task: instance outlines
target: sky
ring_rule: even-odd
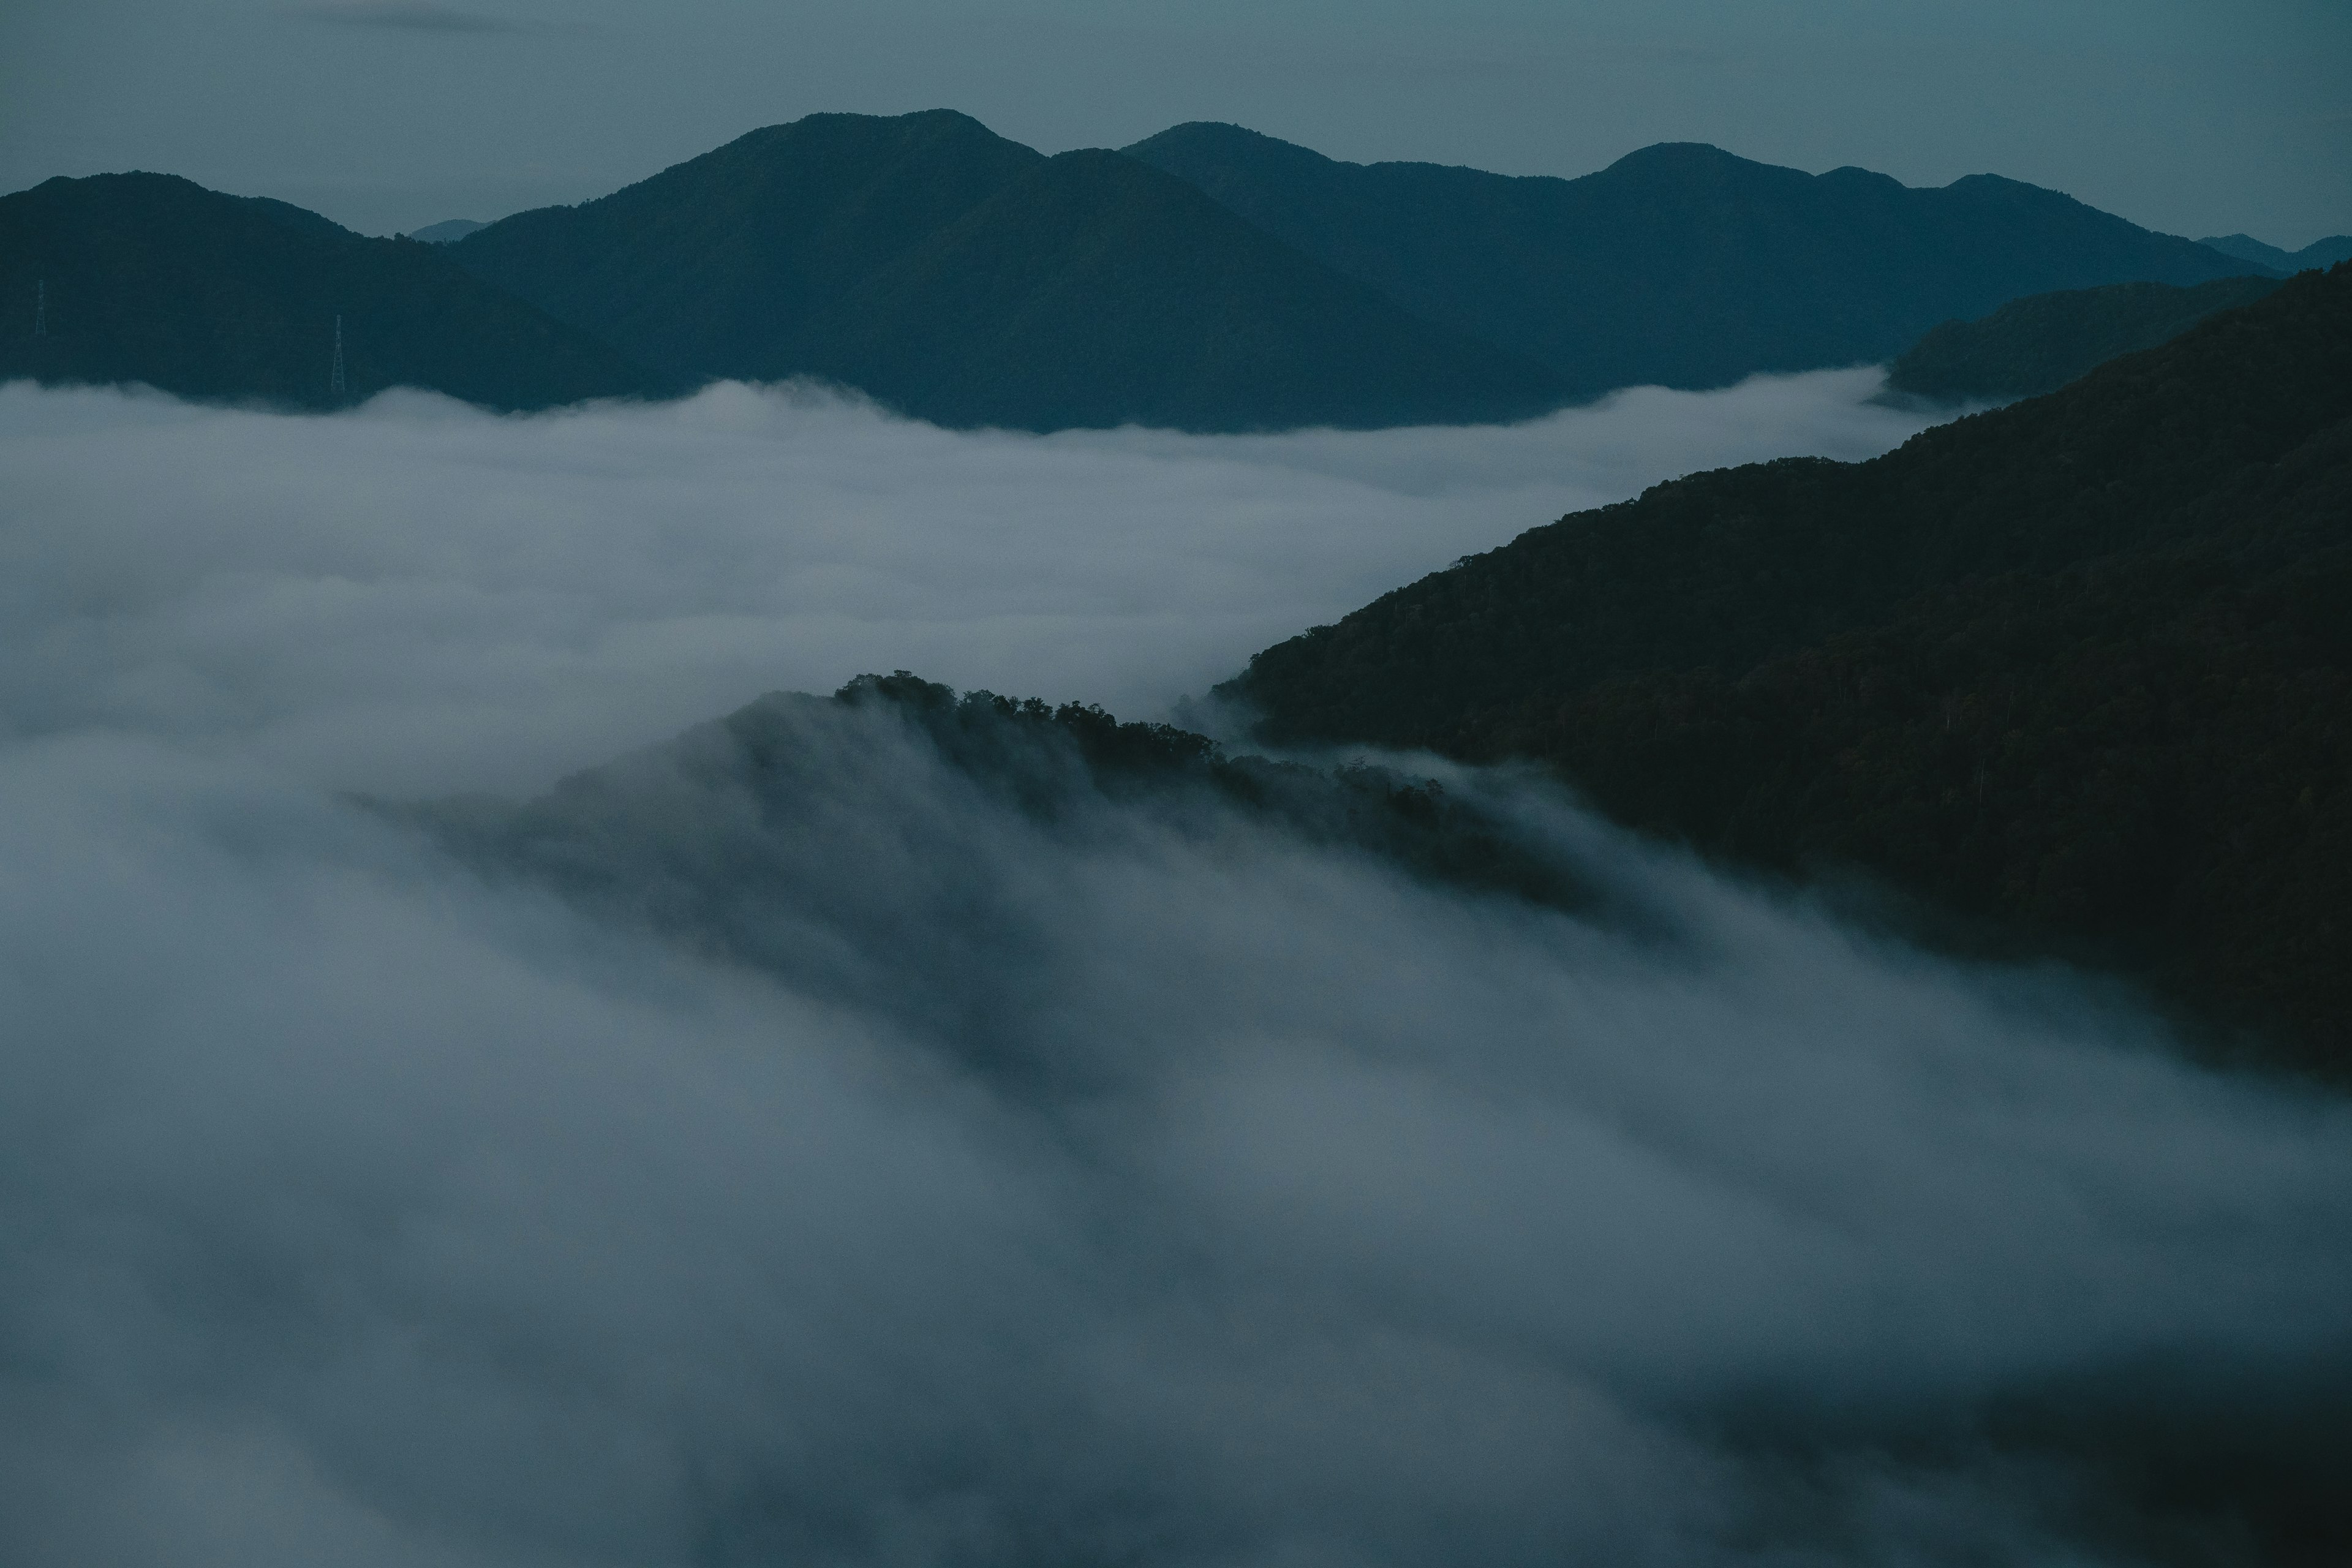
[[[1820,0],[1807,5],[1755,0],[1463,0],[1441,6],[1389,0],[1040,0],[1024,5],[888,0],[852,7],[749,0],[15,0],[0,11],[0,188],[132,167],[180,174],[217,188],[295,201],[362,231],[383,233],[603,195],[755,128],[824,110],[887,114],[952,107],[1043,151],[1127,143],[1190,119],[1234,121],[1346,160],[1415,159],[1523,174],[1580,175],[1655,141],[1700,141],[1810,172],[1856,164],[1925,185],[1987,171],[2059,189],[2149,227],[2191,237],[2238,232],[2291,248],[2352,227],[2352,9],[2324,0]]]
[[[1558,907],[1429,878],[1202,792],[1098,791],[1051,744],[1013,737],[971,767],[887,708],[759,693],[831,684],[875,663],[1148,714],[1262,644],[1549,515],[1763,451],[1867,455],[1911,431],[1861,371],[1622,397],[1522,427],[1237,437],[949,433],[784,386],[505,418],[411,393],[326,417],[187,405],[149,393],[0,390],[0,1558],[16,1568],[750,1568],[751,1564],[1355,1568],[1406,1562],[1742,1568],[2234,1563],[2235,1525],[2164,1514],[2215,1483],[2326,1487],[2352,1464],[2352,1110],[2340,1097],[2194,1065],[2126,990],[2062,968],[1958,964],[1614,830],[1531,775],[1437,765],[1443,805],[1584,896]]]

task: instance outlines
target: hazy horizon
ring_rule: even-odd
[[[2057,189],[2149,228],[2192,237],[2241,231],[2291,250],[2352,224],[2352,16],[2304,0],[2230,8],[2081,0],[2066,5],[1925,4],[1895,11],[1842,1],[1761,15],[1722,0],[1538,8],[1492,0],[1435,24],[1407,5],[1080,6],[1056,0],[1010,7],[905,0],[842,16],[703,4],[649,12],[619,0],[318,0],[273,5],[233,0],[39,0],[0,17],[0,187],[136,167],[182,174],[215,188],[293,201],[366,233],[386,233],[598,196],[757,128],[824,110],[887,114],[953,107],[1042,152],[1124,145],[1185,120],[1227,120],[1347,161],[1412,160],[1574,177],[1661,140],[1709,142],[1746,158],[1816,172],[1855,164],[1922,186],[1988,172]]]

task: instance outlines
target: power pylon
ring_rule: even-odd
[[[37,292],[37,310],[33,333],[34,339],[47,338],[46,310],[46,279],[38,281]]]
[[[339,313],[335,318],[333,353],[331,374],[330,395],[332,399],[339,400],[348,395],[342,340],[341,318]]]

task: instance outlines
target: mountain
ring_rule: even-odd
[[[2273,278],[2249,276],[2182,288],[2159,283],[2127,283],[2033,296],[2012,301],[1979,321],[1943,322],[1893,362],[1888,376],[1889,389],[1934,402],[2004,401],[2053,391],[2110,359],[2162,344],[2216,311],[2248,304],[2271,293],[2279,284]]]
[[[859,388],[912,415],[950,424],[1044,428],[1140,422],[1204,430],[1490,419],[1533,414],[1562,400],[1556,378],[1497,348],[1415,318],[1370,289],[1288,248],[1175,178],[1108,152],[1048,158],[943,110],[890,119],[830,113],[759,131],[599,201],[516,215],[458,241],[451,253],[475,273],[681,378],[823,376]]]
[[[481,796],[377,809],[427,828],[465,858],[504,871],[525,871],[586,901],[617,907],[689,936],[697,947],[803,973],[834,961],[802,943],[773,944],[774,923],[754,921],[760,951],[746,951],[741,886],[719,905],[696,896],[709,873],[673,861],[643,879],[662,890],[650,901],[615,873],[632,860],[669,859],[680,826],[698,839],[711,826],[690,811],[651,824],[640,808],[646,759],[666,754],[691,779],[742,784],[761,799],[761,821],[803,845],[822,846],[824,825],[804,815],[826,787],[815,775],[831,770],[823,739],[846,710],[863,709],[895,714],[944,763],[985,795],[1039,823],[1065,822],[1105,803],[1171,820],[1213,811],[1243,816],[1304,843],[1353,848],[1426,880],[1580,912],[1626,900],[1571,858],[1533,843],[1493,808],[1452,795],[1432,781],[1361,764],[1324,770],[1254,756],[1227,757],[1211,739],[1160,723],[1122,722],[1096,706],[963,693],[902,672],[858,677],[829,698],[778,691],[647,752],[570,776],[537,800],[517,805]],[[763,878],[760,856],[748,853],[728,861],[730,875],[759,886],[747,902],[788,907],[814,891],[805,878]],[[859,945],[879,952],[894,940],[886,920]]]
[[[0,199],[0,377],[28,376],[48,383],[143,383],[183,396],[327,407],[339,315],[350,397],[397,384],[426,387],[496,409],[524,409],[659,390],[651,376],[604,344],[456,267],[438,246],[359,237],[307,210],[267,199],[229,196],[168,174],[126,174],[51,181]]]
[[[1543,371],[1403,313],[1370,289],[1300,258],[1175,179],[1108,152],[1070,152],[1045,162],[851,290],[811,331],[809,365],[909,411],[949,425],[1010,425],[1042,429],[1132,423],[1193,429],[1286,428],[1314,425],[1364,426],[1507,420],[1557,406],[1563,393]]]
[[[2242,263],[2180,238],[2154,234],[2054,192],[1986,174],[1935,189],[1909,189],[1888,177],[1849,167],[1815,176],[1686,142],[1651,146],[1583,178],[1515,177],[1420,163],[1348,163],[1232,125],[1182,124],[1126,149],[1129,156],[1184,178],[1280,240],[1378,289],[1412,312],[1537,359],[1584,396],[1638,383],[1698,388],[1728,384],[1747,375],[1886,360],[1946,319],[1977,317],[2019,296],[2134,279],[2191,285],[2247,270]]]
[[[1939,426],[1864,465],[1796,459],[1693,476],[1538,530],[1259,655],[1223,692],[1256,708],[1266,740],[1423,746],[1462,758],[1540,757],[1620,818],[1738,861],[1789,873],[1857,869],[1966,922],[1987,942],[2114,965],[2302,1066],[2352,1076],[2352,268],[2339,263],[2044,396]]]
[[[2265,244],[2242,233],[2229,236],[2210,237],[2199,242],[2231,257],[2258,264],[2284,275],[2315,268],[2324,268],[2352,258],[2352,237],[2335,236],[2323,238],[2294,253]]]
[[[481,222],[465,219],[453,219],[440,222],[411,231],[407,238],[431,244],[449,244],[487,226]]]

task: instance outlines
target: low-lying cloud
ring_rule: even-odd
[[[1148,715],[1234,672],[1256,649],[1570,510],[1617,500],[1682,471],[1799,452],[1862,458],[1899,443],[1922,421],[1864,403],[1878,383],[1870,371],[1766,379],[1706,395],[1643,390],[1524,426],[1206,438],[1134,431],[1045,437],[944,432],[818,395],[723,384],[685,402],[503,420],[421,395],[392,394],[340,418],[292,418],[100,393],[0,392],[0,713],[21,731],[107,725],[236,742],[338,785],[365,789],[527,788],[776,688],[829,690],[866,669],[916,668],[936,679]]]
[[[730,683],[824,685],[884,638],[931,637],[937,673],[1141,706],[1223,671],[1261,616],[1363,596],[1349,573],[1410,574],[1565,508],[1540,463],[1481,490],[1482,432],[1250,443],[949,437],[837,407],[726,391],[684,407],[496,422],[430,404],[297,421],[9,391],[6,713],[0,818],[0,1559],[37,1565],[1143,1564],[2239,1563],[2280,1549],[2340,1464],[2352,1340],[2352,1110],[2183,1065],[2151,1022],[2067,978],[1934,962],[1620,836],[1532,781],[1450,772],[1444,784],[1535,857],[1610,893],[1581,914],[1437,884],[1199,793],[1112,798],[1048,754],[1049,796],[959,766],[890,706],[781,700],[573,782],[530,813],[456,804],[421,820],[345,798],[509,784],[729,704]],[[825,604],[849,606],[814,631],[768,624]],[[1221,629],[1175,624],[1237,599]]]

